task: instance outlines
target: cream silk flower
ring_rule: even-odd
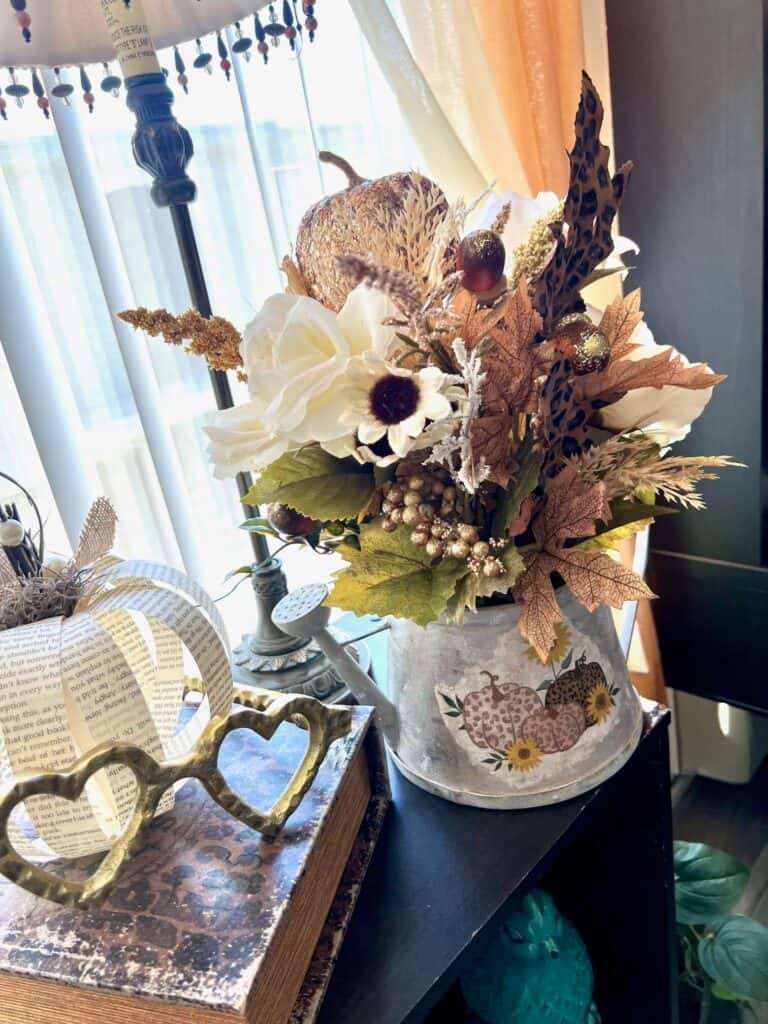
[[[397,312],[389,299],[380,292],[361,285],[352,291],[337,315],[309,297],[286,294],[272,295],[244,332],[241,352],[248,377],[249,402],[216,414],[206,430],[210,439],[209,452],[217,477],[231,476],[244,469],[262,469],[286,452],[316,441],[334,451],[351,432],[342,422],[345,405],[342,384],[352,361],[370,353],[385,359],[394,341],[394,328],[382,326],[382,320]]]
[[[616,402],[601,409],[601,424],[618,433],[640,428],[663,448],[683,439],[689,433],[691,423],[700,416],[712,396],[713,388],[689,389],[673,385],[666,385],[660,388],[644,387],[630,391]],[[643,321],[634,330],[630,340],[637,346],[624,359],[639,360],[653,356],[670,347],[657,344],[650,329]],[[678,352],[685,365],[689,365],[689,360]]]

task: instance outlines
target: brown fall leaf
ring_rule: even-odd
[[[537,344],[536,339],[541,327],[541,319],[532,306],[525,282],[521,280],[516,289],[509,291],[491,307],[480,306],[475,298],[465,291],[459,293],[453,310],[462,320],[457,332],[470,350],[488,340],[493,344],[482,357],[486,381],[483,397],[483,411],[498,413],[504,407],[512,416],[535,411],[538,394],[537,380],[548,370],[553,358],[553,347],[548,344]]]
[[[556,639],[555,625],[562,620],[562,613],[557,602],[546,557],[537,554],[531,560],[525,571],[518,579],[513,590],[514,600],[522,606],[519,626],[521,634],[536,650],[543,662],[546,658]]]
[[[617,296],[609,305],[604,312],[599,325],[599,329],[609,342],[611,347],[611,360],[618,359],[628,354],[635,346],[630,340],[635,329],[642,321],[644,315],[640,309],[641,299],[641,290],[637,288],[626,296]]]
[[[578,480],[578,470],[575,463],[571,463],[550,481],[546,489],[544,505],[534,524],[534,534],[544,550],[553,551],[559,548],[564,541],[595,536],[597,520],[607,524],[612,514],[606,495],[605,485],[599,482],[586,487]]]
[[[528,528],[535,508],[538,500],[530,493],[523,500],[520,505],[520,509],[518,515],[508,523],[506,530],[506,534],[508,538],[513,539],[525,533]]]
[[[507,486],[511,475],[509,462],[510,434],[516,420],[505,411],[498,414],[482,416],[472,421],[470,427],[472,453],[475,461],[476,477],[482,461],[491,469],[488,478],[503,487]]]
[[[517,582],[514,592],[515,599],[523,606],[520,623],[521,632],[536,649],[542,659],[548,654],[555,637],[555,626],[562,616],[556,602],[551,576],[553,572],[559,573],[576,597],[591,611],[604,601],[619,608],[625,600],[653,596],[640,577],[616,563],[601,552],[565,547],[566,541],[595,535],[597,521],[609,522],[610,510],[603,484],[598,483],[588,487],[580,485],[576,468],[569,465],[548,484],[544,506],[534,522],[533,532],[542,549],[529,556],[526,569]]]
[[[603,372],[586,375],[574,381],[576,398],[582,401],[592,402],[598,398],[612,401],[631,390],[644,387],[659,388],[671,386],[697,390],[712,387],[725,379],[724,375],[714,374],[707,364],[699,363],[688,364],[680,354],[670,347],[666,347],[660,351],[641,359],[619,359],[611,362]],[[631,346],[634,351],[645,346]]]
[[[577,599],[591,612],[604,602],[619,610],[626,601],[656,597],[641,577],[601,551],[573,547],[560,549],[548,555],[546,563],[554,571],[558,572]]]

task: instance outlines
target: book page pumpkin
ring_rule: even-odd
[[[187,753],[211,717],[230,708],[232,688],[224,626],[218,611],[201,588],[179,571],[156,563],[103,558],[92,566],[87,584],[71,615],[53,617],[0,631],[0,776],[7,787],[24,776],[63,769],[101,743],[122,741],[141,747],[158,760]],[[127,767],[116,767],[95,775],[77,802],[36,795],[10,821],[9,835],[18,853],[32,861],[91,854],[110,848],[133,809],[136,785]],[[196,665],[205,695],[198,711],[179,733],[176,728],[186,682],[192,669],[190,661]],[[157,810],[160,814],[172,806],[173,794],[166,794]]]

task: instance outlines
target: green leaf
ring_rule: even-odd
[[[638,501],[648,505],[653,505],[655,501],[655,489],[649,485],[645,487],[637,487],[633,492]]]
[[[617,273],[626,272],[627,273],[637,268],[631,266],[623,265],[619,266],[604,268],[596,268],[579,286],[579,292],[600,280],[604,279]]]
[[[560,666],[561,671],[568,669],[572,661],[574,652],[572,647],[563,660]]]
[[[510,591],[518,577],[524,570],[523,557],[512,542],[498,556],[506,567],[505,573],[497,577],[488,577],[468,572],[459,580],[454,593],[447,604],[446,613],[448,619],[459,624],[463,622],[466,609],[475,612],[477,599],[483,597],[490,597],[497,593],[504,594]]]
[[[592,537],[581,542],[576,546],[590,550],[610,550],[615,548],[619,542],[646,528],[657,517],[676,513],[679,510],[666,506],[627,501],[619,501],[611,504],[612,515],[606,529]]]
[[[739,1001],[742,997],[733,992],[726,986],[719,983],[714,983],[710,989],[712,996],[720,1000],[733,1001]]]
[[[466,571],[466,563],[455,559],[432,559],[423,548],[413,545],[405,528],[387,534],[377,521],[362,526],[360,535],[361,551],[344,551],[350,566],[339,571],[335,578],[335,586],[328,603],[360,615],[370,614],[408,618],[422,627],[438,618],[456,588],[457,581]]]
[[[550,679],[545,679],[537,688],[537,692],[545,690],[549,688],[552,684],[554,680]]]
[[[691,843],[676,841],[674,845],[674,858],[676,915],[679,922],[690,924],[705,923],[733,908],[745,889],[748,878],[748,871],[745,865],[731,855],[701,843]]]
[[[245,565],[235,569],[231,570],[225,575],[225,580],[228,580],[237,575],[251,575],[253,572],[253,565]]]
[[[457,710],[452,710],[445,712],[446,717],[453,717],[451,718],[461,717],[461,712]]]
[[[245,531],[279,538],[279,534],[274,528],[267,518],[249,518],[239,525],[239,528]]]
[[[741,998],[768,1001],[768,928],[748,917],[741,915],[729,915],[718,920],[699,943],[697,951],[701,967],[713,981],[723,986]]]
[[[522,502],[537,487],[544,456],[542,452],[534,449],[532,435],[527,435],[516,455],[520,467],[508,490],[504,492],[496,508],[492,522],[491,533],[495,538],[505,535],[508,525],[519,515]]]
[[[448,695],[441,692],[440,695],[444,701],[448,704],[450,708],[455,709],[457,706],[453,698]]]
[[[355,518],[369,501],[374,489],[374,478],[371,466],[358,464],[354,459],[336,459],[318,446],[310,446],[282,456],[264,470],[243,500],[244,504],[257,505],[274,502],[285,504],[304,515],[321,520],[329,520]]]

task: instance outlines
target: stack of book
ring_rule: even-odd
[[[354,708],[352,733],[333,745],[308,795],[277,838],[269,840],[238,822],[211,801],[198,782],[188,781],[177,795],[176,808],[152,823],[145,848],[126,866],[118,884],[101,908],[85,912],[65,909],[29,894],[0,879],[0,1018],[4,1024],[77,1024],[92,1020],[112,1024],[212,1024],[219,1021],[257,1024],[309,1024],[317,1013],[389,801],[384,760],[371,709]],[[220,766],[231,787],[255,806],[267,807],[285,786],[303,752],[307,735],[286,723],[269,744],[242,730],[230,735],[221,749]]]

